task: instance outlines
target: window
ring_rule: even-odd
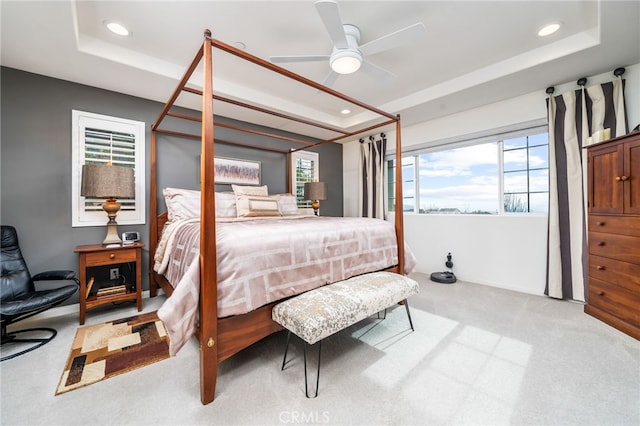
[[[415,167],[415,157],[403,157],[402,162],[403,197],[403,211],[408,212],[413,212],[415,208],[415,194],[416,190]],[[388,190],[388,210],[393,212],[395,209],[395,160],[391,160],[387,162]]]
[[[100,226],[105,225],[107,219],[102,207],[104,200],[84,198],[80,194],[82,168],[83,164],[105,164],[111,160],[112,164],[135,168],[135,199],[129,200],[120,200],[121,208],[116,219],[120,225],[145,224],[145,170],[144,166],[145,138],[145,124],[142,122],[73,110],[72,115],[72,215],[72,226]]]
[[[297,204],[299,208],[311,208],[312,200],[304,200],[304,183],[307,182],[319,181],[319,154],[312,152],[298,151],[291,154],[292,168],[292,187],[297,199]]]
[[[503,191],[504,197],[503,202],[504,212],[529,212],[544,213],[548,211],[548,135],[545,133],[511,139],[503,141],[503,162],[504,166]]]
[[[541,126],[521,131],[514,131],[490,137],[483,137],[473,141],[466,141],[450,149],[434,148],[415,149],[411,154],[403,157],[403,211],[425,214],[488,214],[511,213],[546,213],[548,209],[548,137]],[[389,212],[394,210],[395,160],[388,160],[388,198]]]

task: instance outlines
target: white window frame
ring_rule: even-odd
[[[424,145],[416,145],[412,147],[407,152],[403,152],[402,158],[414,157],[414,186],[415,190],[414,207],[413,211],[405,211],[405,213],[410,213],[419,214],[419,180],[417,176],[419,162],[418,157],[424,153],[441,151],[465,147],[490,142],[495,142],[497,146],[496,153],[498,157],[498,181],[499,203],[497,210],[497,215],[525,215],[529,216],[542,215],[546,215],[549,213],[521,212],[505,212],[504,207],[504,179],[503,152],[504,140],[525,136],[548,132],[548,127],[544,120],[536,120],[531,122],[492,130],[482,134],[468,135],[464,138],[458,139],[454,138]],[[387,153],[387,163],[395,159],[394,153]],[[392,202],[393,197],[387,193],[386,200]],[[385,182],[389,183],[389,177]],[[394,211],[388,211],[390,214]]]
[[[88,127],[103,130],[107,132],[133,133],[135,140],[135,157],[133,166],[135,171],[135,198],[131,209],[122,209],[118,212],[117,219],[118,224],[123,225],[145,224],[146,214],[145,201],[146,197],[145,188],[145,123],[138,121],[98,114],[76,110],[72,110],[72,227],[104,226],[107,221],[106,213],[102,210],[90,210],[85,207],[85,197],[80,196],[82,168],[86,160],[85,132]],[[119,164],[114,159],[113,164]]]
[[[291,154],[291,186],[293,194],[297,196],[297,190],[298,184],[302,184],[305,182],[297,182],[297,159],[312,161],[314,164],[312,181],[320,181],[319,176],[319,154],[315,152],[303,151],[297,151],[292,153]],[[298,208],[311,208],[311,200],[297,200]]]

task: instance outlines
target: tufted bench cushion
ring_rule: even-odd
[[[280,303],[272,309],[272,319],[308,343],[313,344],[403,300],[419,292],[419,284],[414,280],[405,276],[389,272],[375,272],[354,277],[309,291]]]

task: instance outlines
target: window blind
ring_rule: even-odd
[[[136,152],[136,135],[133,133],[129,133],[86,127],[84,131],[84,164],[106,164],[110,162],[115,165],[135,168]],[[101,211],[104,200],[100,199],[85,198],[84,207],[85,211]],[[136,199],[130,199],[128,200],[119,200],[122,212],[128,210],[133,211],[136,207]]]

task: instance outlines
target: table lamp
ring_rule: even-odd
[[[314,214],[317,216],[320,214],[318,213],[320,205],[319,200],[326,200],[328,191],[327,188],[327,184],[324,182],[306,182],[304,185],[304,200],[312,200],[312,206],[314,210]]]
[[[83,165],[82,174],[81,195],[87,198],[107,199],[102,206],[109,219],[107,223],[107,234],[102,244],[105,245],[122,243],[117,227],[116,216],[121,206],[115,199],[131,199],[135,197],[135,184],[134,169],[130,167],[118,166],[109,163],[105,165]]]

